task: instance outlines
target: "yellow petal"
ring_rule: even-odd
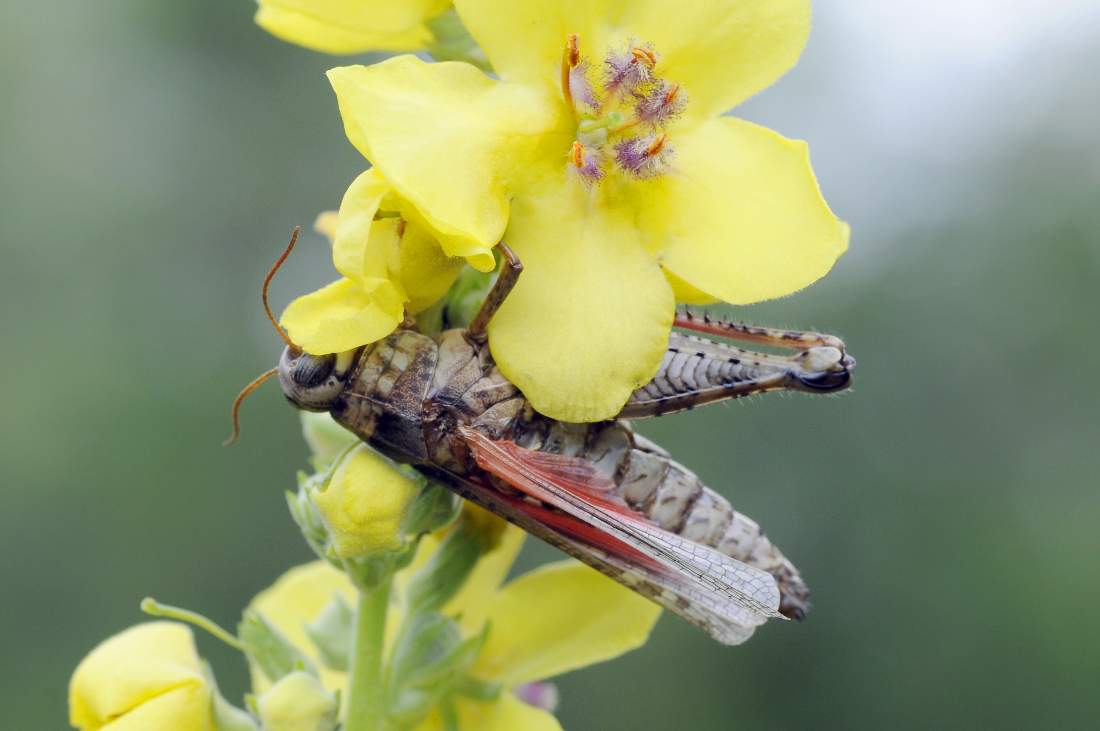
[[[466,263],[463,259],[447,256],[436,239],[421,225],[411,222],[406,224],[404,232],[400,239],[398,277],[408,299],[407,307],[411,313],[416,314],[430,307],[446,294]]]
[[[550,96],[523,86],[497,82],[464,63],[426,63],[412,56],[400,56],[375,65],[336,68],[329,71],[349,140],[369,159],[400,196],[414,206],[449,256],[486,256],[503,235],[509,212],[509,180],[522,173],[547,141],[547,133],[558,130],[551,143],[559,156],[570,145],[563,106]]]
[[[786,139],[768,129],[725,116],[706,123],[677,140],[676,171],[652,182],[642,229],[658,232],[659,246],[664,248],[662,263],[665,269],[707,295],[735,304],[745,304],[787,295],[808,285],[827,273],[847,247],[849,228],[835,217],[821,195],[810,164],[806,143]]]
[[[308,654],[317,662],[317,656],[303,626],[315,619],[335,596],[339,596],[353,609],[357,604],[357,591],[346,575],[323,561],[316,561],[292,569],[281,576],[274,584],[257,595],[249,605],[258,611],[294,645]],[[345,684],[345,674],[329,670],[318,660],[322,681],[329,691],[342,690]],[[260,693],[270,687],[270,683],[262,673],[251,667],[253,693]]]
[[[677,303],[692,305],[703,305],[714,304],[720,301],[720,300],[692,286],[682,279],[666,269],[665,274],[668,281],[673,290]]]
[[[338,211],[327,210],[319,213],[314,222],[314,230],[327,238],[331,244],[335,238],[338,219]]]
[[[562,731],[561,725],[551,713],[522,702],[506,689],[497,701],[489,703],[481,703],[463,700],[458,703],[459,729],[474,729],[481,731]]]
[[[432,41],[432,35],[423,23],[444,10],[450,3],[446,0],[260,0],[255,22],[280,39],[315,50],[335,54],[349,54],[375,50],[404,51],[422,49]]]
[[[383,232],[375,225],[382,222],[375,220],[381,201],[392,189],[373,167],[358,176],[349,187],[341,202],[333,239],[333,261],[337,270],[346,277],[354,279],[369,277],[386,277],[388,259],[396,254],[396,232],[392,227]]]
[[[464,264],[463,259],[447,256],[434,236],[419,220],[405,221],[398,216],[375,219],[381,208],[389,212],[406,207],[376,169],[372,168],[358,177],[348,189],[342,201],[334,236],[333,255],[335,267],[345,276],[354,279],[374,277],[388,278],[401,289],[407,300],[408,310],[414,314],[430,307],[447,292]],[[488,255],[492,267],[492,255]]]
[[[490,347],[502,372],[523,391],[536,410],[550,417],[573,422],[594,421],[615,417],[634,389],[647,382],[656,371],[665,352],[675,308],[673,293],[654,258],[643,249],[635,217],[626,210],[595,204],[580,186],[568,185],[563,174],[527,196],[516,199],[506,240],[525,266],[513,291],[490,324]]]
[[[541,567],[511,582],[496,595],[489,613],[490,631],[486,645],[474,668],[476,675],[512,686],[543,679],[617,657],[644,644],[660,614],[660,607],[591,568],[572,560],[566,560]]]
[[[461,588],[441,610],[450,616],[458,616],[465,634],[472,635],[480,631],[489,612],[495,601],[496,593],[511,569],[524,543],[526,532],[508,523],[502,532],[496,546],[480,558]],[[464,510],[470,509],[464,505]]]
[[[171,728],[183,731],[213,731],[210,691],[203,676],[190,629],[180,624],[168,622],[152,622],[135,626],[101,643],[78,666],[70,682],[70,724],[82,730],[136,731],[154,728]]]
[[[280,321],[292,340],[307,352],[318,355],[343,352],[377,340],[391,333],[403,319],[403,296],[390,281],[383,279],[356,281],[342,279],[295,300],[284,311]]]
[[[628,42],[650,43],[658,55],[657,75],[682,85],[690,97],[687,115],[704,118],[721,113],[775,82],[797,61],[810,30],[810,0],[698,0],[673,6],[665,0],[559,0],[502,3],[497,0],[456,0],[455,4],[468,29],[485,51],[494,68],[507,80],[541,81],[548,88],[558,88],[562,48],[568,33],[579,33],[582,53],[599,69],[608,50],[625,48]]]
[[[330,535],[333,551],[341,558],[368,556],[383,551],[400,549],[408,538],[400,532],[400,527],[406,511],[419,492],[421,486],[407,478],[365,444],[360,444],[341,461],[325,489],[316,494],[314,501]]]

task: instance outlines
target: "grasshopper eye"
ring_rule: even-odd
[[[303,388],[312,388],[320,385],[325,382],[332,373],[335,367],[336,361],[336,355],[317,356],[303,355],[296,359],[291,371],[291,377],[295,384]]]
[[[286,397],[299,408],[312,411],[327,411],[336,400],[343,389],[353,358],[348,357],[343,364],[338,355],[328,355],[316,356],[289,347],[284,350],[278,366],[279,379]]]

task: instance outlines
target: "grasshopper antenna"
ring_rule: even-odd
[[[269,304],[269,286],[274,277],[295,247],[302,228],[296,225],[293,231],[288,245],[269,270],[263,281],[261,293],[264,308],[269,320],[287,346],[298,349],[296,345],[283,330],[274,316]]]
[[[223,446],[227,447],[232,445],[238,440],[240,433],[239,411],[242,403],[253,391],[273,376],[277,374],[278,367],[269,370],[254,379],[241,390],[234,401],[231,410],[232,431],[229,437],[223,442]]]
[[[265,312],[269,320],[287,346],[296,350],[300,350],[284,331],[274,316],[269,303],[269,289],[271,281],[294,249],[301,231],[301,226],[296,226],[293,230],[288,245],[272,266],[264,278],[261,291],[262,301]],[[278,372],[278,367],[269,370],[254,379],[241,390],[233,402],[231,409],[232,432],[228,438],[223,442],[223,446],[230,446],[238,440],[240,433],[239,410],[244,400],[257,388]]]

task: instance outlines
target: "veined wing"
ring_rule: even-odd
[[[587,461],[524,449],[511,442],[493,440],[474,429],[459,428],[480,467],[530,497],[557,509],[560,513],[523,500],[513,500],[512,507],[550,529],[590,554],[578,557],[707,630],[715,638],[730,645],[741,642],[770,617],[783,617],[778,612],[780,593],[772,575],[746,565],[710,548],[659,528],[606,494],[607,482]],[[601,565],[588,559],[595,550]]]

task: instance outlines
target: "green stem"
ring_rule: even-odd
[[[385,630],[391,584],[389,579],[371,589],[360,589],[357,617],[348,688],[349,696],[345,731],[386,731],[388,726],[386,718],[385,695],[382,672]]]

